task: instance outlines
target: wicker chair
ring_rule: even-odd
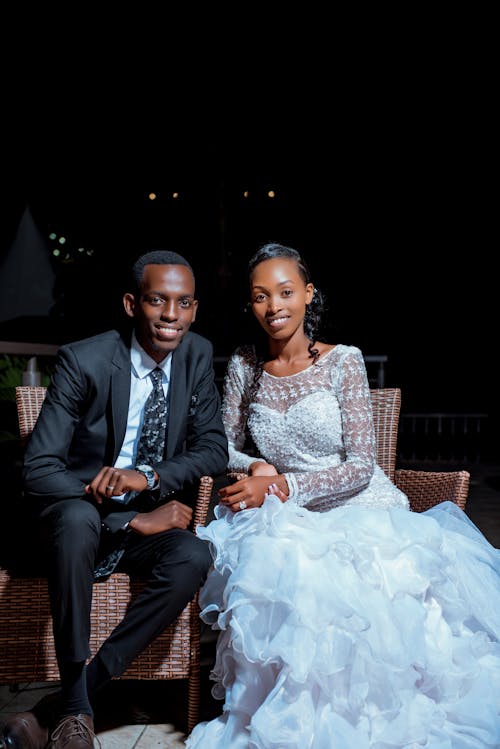
[[[398,427],[401,402],[401,390],[397,388],[370,389],[377,448],[377,462],[391,480],[408,496],[411,510],[421,512],[445,500],[451,501],[465,509],[469,486],[470,474],[466,471],[449,471],[443,472],[396,469]],[[236,480],[247,474],[232,472],[228,476]]]
[[[21,577],[0,568],[0,682],[5,684],[35,681],[42,682],[58,680],[59,676],[53,640],[46,578]],[[188,679],[188,698],[187,727],[190,732],[199,719],[200,695],[200,625],[198,599],[196,595],[173,624],[152,643],[133,663],[122,678],[137,679]],[[130,600],[138,594],[144,584],[121,573],[114,573],[105,581],[94,584],[91,618],[90,648],[93,655],[123,617]],[[16,400],[21,440],[25,443],[35,425],[46,391],[45,387],[16,387]],[[206,523],[213,483],[213,477],[203,476],[200,481],[192,528]]]
[[[390,478],[408,497],[412,511],[421,512],[445,500],[453,501],[464,511],[469,490],[470,474],[466,471],[431,471],[396,469],[396,458],[399,418],[401,403],[401,390],[397,388],[370,389],[374,424],[377,443],[377,462]]]

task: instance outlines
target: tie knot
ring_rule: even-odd
[[[155,387],[161,384],[162,382],[162,370],[158,367],[151,371],[151,376],[153,380],[153,383]]]

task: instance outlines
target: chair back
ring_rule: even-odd
[[[15,390],[15,394],[20,436],[22,443],[25,444],[34,427],[38,417],[46,394],[47,388],[43,386],[18,386]]]
[[[401,390],[397,388],[370,389],[374,428],[376,437],[377,453],[377,462],[394,484],[395,478],[398,430],[401,401]]]
[[[395,477],[397,442],[400,408],[401,404],[401,390],[397,388],[370,389],[374,426],[377,448],[377,463],[394,483]],[[15,393],[21,441],[25,443],[32,431],[40,412],[47,388],[42,386],[17,386]]]

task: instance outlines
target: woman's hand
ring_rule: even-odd
[[[269,494],[276,494],[281,501],[286,501],[288,494],[288,486],[285,477],[274,473],[274,482],[270,484],[269,475],[253,475],[244,478],[219,490],[220,502],[228,507],[234,512],[260,507]]]
[[[278,473],[274,466],[266,462],[262,461],[254,461],[248,468],[248,472],[249,476],[273,476],[278,475]]]
[[[288,498],[288,494],[287,494],[278,487],[276,483],[272,483],[268,488],[268,492],[266,494],[266,498],[270,494],[277,496],[281,502],[285,502]]]

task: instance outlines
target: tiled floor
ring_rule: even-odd
[[[158,725],[150,724],[150,716],[136,714],[129,706],[129,711],[124,714],[122,720],[118,722],[110,720],[100,726],[96,718],[96,730],[103,749],[150,749],[154,747],[163,747],[171,749],[179,749],[184,746],[184,734],[175,728],[173,724],[163,723]],[[12,713],[31,708],[38,699],[53,690],[53,686],[48,687],[43,684],[33,684],[29,685],[21,685],[21,691],[15,694],[11,693],[8,688],[4,686],[0,687],[1,720],[6,722]]]
[[[151,682],[133,681],[115,681],[104,691],[95,707],[95,730],[103,749],[183,749],[186,729],[186,714],[187,694],[184,681]],[[0,723],[6,721],[14,713],[32,708],[35,703],[45,695],[57,689],[57,684],[32,683],[19,685],[19,691],[14,692],[6,685],[0,686]],[[202,676],[204,688],[202,698],[202,719],[208,719],[218,714],[221,705],[212,700],[209,692],[208,667],[204,667]]]
[[[96,732],[101,743],[102,749],[183,749],[186,725],[186,684],[182,681],[150,682],[126,681],[114,681],[103,693],[96,708]],[[467,508],[467,513],[494,546],[500,549],[500,465],[470,466],[471,483]],[[0,686],[0,721],[5,721],[12,713],[29,708],[54,686],[44,684],[24,684],[18,693],[11,692],[8,686]],[[212,631],[206,631],[203,638],[201,718],[206,720],[219,714],[222,704],[212,699],[210,692],[209,671],[214,652],[214,639]],[[453,466],[425,466],[430,470],[446,470]]]

